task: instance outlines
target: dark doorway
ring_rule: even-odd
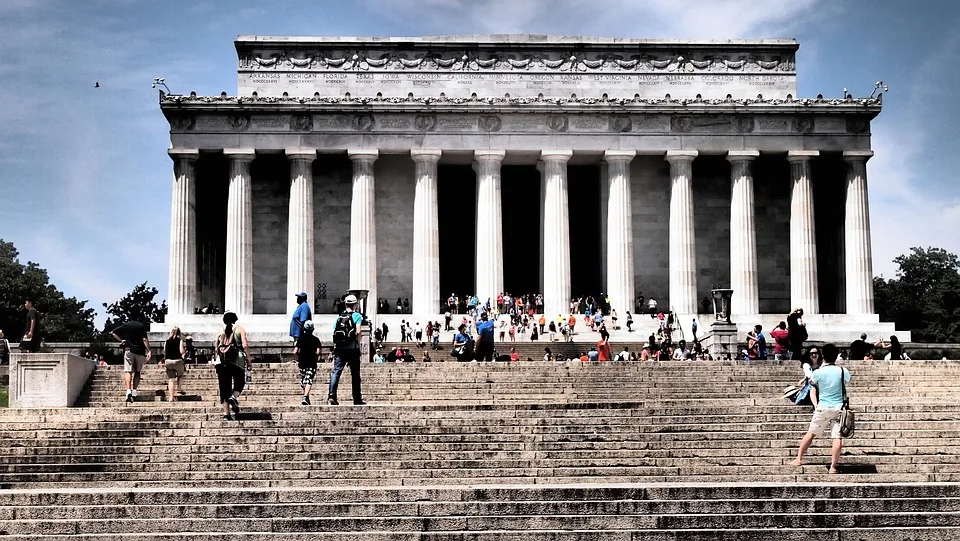
[[[540,193],[540,174],[534,165],[523,166],[502,166],[501,173],[502,228],[504,269],[504,289],[514,295],[532,294],[539,292],[540,275]]]
[[[229,185],[229,166],[225,157],[218,153],[203,153],[195,164],[195,179],[203,179],[202,183],[195,180],[196,200],[196,234],[198,285],[197,299],[201,306],[212,304],[221,311],[235,307],[224,307],[225,291],[227,216],[227,197]]]
[[[442,304],[451,293],[455,293],[462,299],[474,293],[476,268],[476,177],[471,165],[449,165],[441,164],[438,168],[438,200],[439,236],[440,296]]]
[[[601,227],[600,210],[600,167],[596,165],[568,166],[568,194],[570,237],[571,271],[571,292],[574,297],[598,296],[603,291]]]

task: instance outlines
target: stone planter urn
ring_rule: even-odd
[[[731,308],[733,289],[713,289],[712,292],[715,316],[716,320],[726,323],[731,323]]]

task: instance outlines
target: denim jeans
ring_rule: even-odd
[[[362,402],[360,367],[361,363],[360,358],[360,349],[354,350],[334,350],[334,366],[329,385],[328,398],[337,399],[337,389],[341,375],[345,365],[349,364],[351,372],[353,400],[355,404]]]

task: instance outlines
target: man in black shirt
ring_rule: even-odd
[[[126,402],[133,402],[138,395],[138,388],[140,383],[143,364],[150,361],[152,356],[149,342],[147,338],[147,326],[138,321],[129,321],[117,327],[111,333],[116,340],[120,341],[124,351],[124,381],[126,392]]]
[[[321,342],[314,334],[315,326],[313,321],[309,320],[303,323],[303,331],[298,338],[294,351],[298,361],[298,365],[300,376],[300,384],[303,390],[301,405],[306,406],[311,405],[310,398],[310,394],[316,374],[318,361],[321,351]]]
[[[870,351],[874,347],[866,342],[867,335],[863,333],[858,340],[856,340],[850,344],[849,351],[849,360],[863,360]]]
[[[37,353],[40,349],[41,338],[39,324],[39,318],[38,313],[31,298],[26,298],[24,302],[24,307],[26,310],[26,316],[24,334],[20,344],[21,352],[28,353]]]

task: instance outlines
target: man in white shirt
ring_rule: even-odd
[[[686,344],[684,340],[680,340],[677,348],[674,350],[673,357],[674,360],[686,360],[689,354],[688,350],[686,350]]]

